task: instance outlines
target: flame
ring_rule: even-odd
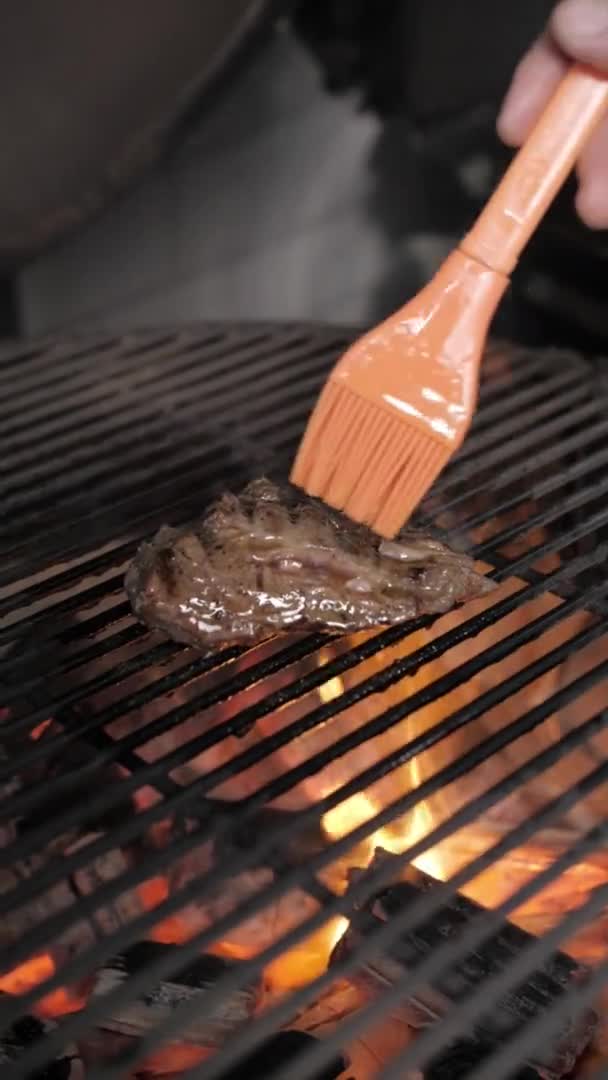
[[[376,846],[381,846],[394,854],[400,854],[409,847],[421,840],[432,830],[434,823],[433,815],[427,802],[423,800],[414,807],[407,821],[407,827],[400,830],[399,823],[380,830],[381,838],[377,840]],[[445,865],[437,848],[424,852],[413,860],[413,865],[429,875],[439,880],[443,880],[447,877]],[[422,782],[418,759],[414,758],[409,764],[410,779],[412,791],[418,788]]]
[[[290,990],[305,985],[326,970],[334,947],[348,928],[349,920],[342,915],[329,920],[326,924],[296,947],[278,958],[265,970],[266,983],[273,989]],[[376,847],[380,846],[393,853],[400,853],[427,834],[432,825],[431,813],[425,803],[421,803],[408,815],[406,825],[400,822],[378,829],[327,870],[326,878],[337,891],[344,891],[348,883],[348,871],[352,866],[366,867],[373,857]],[[382,808],[367,791],[353,795],[322,816],[322,828],[328,839],[336,841],[373,818]],[[322,703],[328,703],[345,693],[341,677],[335,676],[319,687],[318,692]],[[436,877],[442,877],[440,860],[436,852],[423,853],[414,864]],[[415,761],[409,765],[410,784],[413,789],[421,782]]]
[[[375,830],[318,875],[338,894],[347,890],[350,869],[368,867],[378,847],[399,855],[424,838],[443,818],[443,807],[423,799],[406,814]],[[389,783],[380,782],[347,798],[322,816],[321,825],[327,841],[341,841],[357,828],[369,823],[401,795],[418,790],[427,775],[428,763],[415,758],[391,772]],[[366,746],[343,766],[341,759],[324,772],[311,794],[324,799],[387,752],[399,751],[406,740],[442,719],[485,689],[485,685],[470,684],[465,690],[452,691],[442,699],[418,711],[415,724],[410,721],[395,725],[391,734],[378,735],[370,757]],[[264,971],[265,990],[279,994],[299,989],[327,971],[333,949],[349,927],[349,920],[343,915],[328,919],[321,928],[270,964]],[[582,903],[596,885],[606,882],[606,865],[588,863],[572,868],[555,884],[533,898],[513,915],[513,920],[534,934],[549,929],[579,898]],[[485,906],[495,906],[555,858],[555,851],[528,844],[474,878],[462,892]],[[495,821],[485,821],[413,860],[414,865],[435,879],[446,880],[500,837]],[[348,709],[328,734],[332,739],[347,733],[377,713],[378,704],[393,703],[426,687],[438,675],[435,660],[374,698],[368,712]],[[0,978],[0,993],[19,995],[34,989],[56,971],[54,954],[42,953]],[[212,1052],[204,1048],[171,1046],[154,1059],[154,1071],[167,1073],[196,1065]],[[33,1011],[38,1016],[53,1017],[82,1008],[86,1001],[73,988],[62,988],[40,999]],[[148,937],[167,944],[182,944],[193,936],[186,916],[177,915],[159,917]],[[360,679],[395,659],[402,658],[429,639],[415,635],[377,658],[366,661],[359,673]],[[160,876],[146,880],[137,887],[142,904],[151,911],[169,898],[170,879]],[[569,951],[580,959],[589,962],[604,958],[603,940],[581,936]],[[319,700],[326,705],[341,697],[352,682],[337,676],[327,679],[317,690]],[[256,954],[256,949],[228,941],[217,941],[208,951],[232,959],[247,960]],[[170,846],[172,823],[170,819],[159,821],[149,835],[155,846],[163,849]],[[159,796],[150,789],[135,800],[140,811],[156,803]],[[49,718],[32,731],[31,739],[39,739],[52,722]],[[323,665],[335,655],[325,649],[317,661]],[[455,623],[459,615],[445,616],[443,626]],[[0,722],[6,713],[0,708]]]
[[[307,984],[326,971],[333,948],[347,930],[349,923],[345,917],[337,916],[332,918],[309,937],[268,965],[264,973],[266,985],[273,990],[294,990]]]
[[[407,817],[380,828],[352,848],[346,856],[327,869],[326,880],[338,891],[344,891],[348,883],[348,870],[353,867],[366,867],[371,861],[377,846],[398,855],[429,833],[433,823],[431,811],[426,802],[421,802]],[[314,935],[289,954],[275,961],[271,973],[273,982],[285,988],[293,988],[304,984],[326,969],[334,946],[347,930],[349,921],[343,916],[331,920]],[[328,839],[334,841],[342,839],[355,829],[374,818],[383,808],[368,790],[353,795],[322,816],[322,828]],[[438,852],[434,850],[424,853],[414,861],[416,866],[435,877],[443,879],[445,875]],[[336,676],[320,686],[318,692],[322,703],[328,703],[342,695],[345,689],[342,679]],[[410,790],[415,789],[421,782],[417,759],[407,765],[407,777]],[[326,658],[321,654],[320,663]]]
[[[381,847],[394,854],[400,854],[425,836],[432,828],[432,816],[426,804],[422,802],[416,806],[407,819],[407,824],[398,822],[380,828],[374,832],[349,853],[348,862],[352,865],[366,865],[370,862],[377,847]],[[322,821],[323,830],[329,839],[335,841],[341,839],[354,829],[372,819],[382,809],[370,795],[364,792],[352,796],[324,815]],[[424,853],[413,861],[415,866],[436,878],[443,879],[445,875],[439,854],[436,849]]]
[[[344,693],[344,685],[341,677],[335,676],[320,686],[318,691],[322,702],[327,704],[339,697]]]
[[[342,915],[331,919],[312,935],[293,949],[279,957],[266,969],[265,980],[273,990],[293,990],[305,985],[326,971],[333,949],[348,928],[349,920]],[[328,877],[336,891],[344,891],[348,882],[348,869],[353,866],[367,866],[373,857],[375,848],[380,846],[394,853],[402,852],[430,829],[430,817],[423,803],[408,820],[408,828],[401,833],[387,827],[379,829],[351,850],[346,857],[330,868]],[[327,837],[332,840],[341,839],[354,829],[374,817],[380,809],[369,795],[364,792],[354,795],[325,814],[322,819],[322,827]],[[440,869],[438,857],[431,851],[415,861],[416,865],[437,876]]]
[[[357,846],[347,857],[351,865],[366,865],[371,861],[376,847],[382,847],[394,854],[399,854],[420,840],[431,830],[433,823],[431,811],[424,801],[416,805],[405,821],[398,821],[378,829]],[[353,795],[324,815],[322,819],[322,827],[328,839],[335,841],[340,840],[353,830],[366,823],[379,813],[383,808],[373,796],[364,791]],[[437,850],[423,853],[413,864],[430,875],[442,879],[446,876]],[[319,687],[319,696],[325,704],[341,695],[345,691],[341,677],[334,677]],[[414,790],[422,784],[418,759],[416,758],[407,765],[409,789]]]

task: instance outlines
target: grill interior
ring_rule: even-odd
[[[5,1077],[291,1077],[555,1077],[562,1042],[587,1023],[608,978],[606,759],[608,444],[604,374],[574,355],[494,345],[487,356],[478,417],[467,444],[419,511],[417,524],[474,555],[498,583],[491,596],[452,614],[341,641],[315,635],[205,657],[145,630],[130,614],[122,577],[139,541],[164,523],[181,524],[201,511],[215,493],[263,473],[284,478],[315,393],[350,335],[335,328],[215,325],[121,337],[5,346],[0,356],[3,398],[0,651],[1,1057]],[[603,1075],[605,1034],[599,1022],[580,1075]]]

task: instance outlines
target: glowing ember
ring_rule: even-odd
[[[157,1050],[152,1056],[143,1060],[138,1067],[137,1075],[142,1077],[149,1076],[167,1077],[179,1075],[212,1056],[214,1051],[186,1044],[173,1044]]]
[[[165,917],[148,931],[148,937],[152,940],[162,944],[183,944],[192,936],[192,932],[178,914],[173,914]],[[140,884],[137,890],[143,906],[150,911],[162,903],[169,897],[169,884],[166,877],[156,877],[145,881]]]
[[[46,952],[35,956],[15,969],[0,976],[0,992],[13,995],[22,995],[33,989],[55,973],[56,967],[52,956]],[[68,989],[59,988],[37,1001],[32,1010],[35,1015],[45,1018],[51,1018],[78,1011],[84,1007],[87,999]]]
[[[52,718],[48,718],[40,723],[31,731],[30,736],[31,739],[36,741],[40,738],[52,723]]]
[[[402,747],[565,640],[581,630],[573,615],[570,621],[471,680],[424,706],[364,744],[332,757],[319,773],[304,780],[279,807],[286,811],[299,810],[331,795],[389,754],[400,754]],[[328,843],[341,841],[405,795],[416,790],[437,771],[556,690],[565,673],[556,669],[487,713],[325,813],[320,823]],[[338,715],[289,743],[273,764],[250,769],[250,786],[237,790],[240,798],[327,748],[385,711],[424,690],[449,670],[553,607],[553,597],[544,597],[518,609],[496,627],[486,627],[474,641],[462,640],[444,658],[434,659],[378,693],[361,698]],[[527,741],[523,739],[475,771],[370,835],[324,869],[318,877],[337,894],[346,891],[351,869],[368,867],[377,848],[399,855],[428,835],[432,829],[535,753],[556,741],[563,732],[547,725]],[[569,758],[549,782],[544,775],[534,782],[530,805],[526,793],[489,811],[486,815],[413,861],[415,866],[433,878],[445,881],[501,839],[512,827],[565,786],[560,777],[575,781],[595,764],[591,759],[569,776]],[[487,907],[497,906],[536,874],[551,865],[574,836],[564,828],[554,844],[545,834],[501,859],[462,889],[463,894]],[[572,868],[510,917],[535,936],[557,924],[566,912],[584,903],[594,888],[608,881],[608,855],[599,854]],[[332,952],[349,927],[347,917],[331,917],[321,928],[270,964],[264,971],[264,986],[270,997],[300,988],[326,972]],[[248,960],[320,908],[317,900],[294,891],[274,906],[234,928],[229,940],[216,941],[208,951],[232,960]],[[316,692],[322,704],[329,704],[361,682],[429,643],[473,613],[470,604],[463,615],[455,612],[439,620],[431,630],[423,630],[339,676],[328,679]],[[363,1077],[373,1077],[391,1040],[406,1046],[412,1031],[389,1017],[368,1046],[361,1040],[350,1054]],[[0,993],[19,995],[32,990],[56,972],[55,954],[44,953],[0,977]],[[165,945],[185,943],[201,928],[195,902],[176,915],[160,918],[147,937]],[[147,1063],[155,1073],[174,1074],[197,1065],[211,1052],[201,1046],[168,1046]],[[565,948],[580,961],[595,962],[605,959],[606,922],[587,928]],[[309,695],[304,700],[277,710],[244,736],[247,746],[280,730],[312,706]],[[84,1007],[85,997],[67,988],[41,998],[33,1012],[51,1018]],[[136,886],[141,905],[149,912],[160,906],[179,885],[170,877],[158,876]],[[370,634],[327,646],[314,661],[323,666]],[[159,850],[171,846],[172,821],[159,821],[148,838]],[[567,731],[604,704],[580,698],[587,710],[582,718],[563,715],[551,721]],[[156,803],[160,795],[148,788],[136,800],[139,812]],[[339,1015],[353,987],[347,983],[336,1000]],[[39,739],[52,722],[49,718],[32,731],[31,739]],[[514,580],[501,586],[503,598],[522,585]],[[316,1002],[321,1018],[319,1032],[327,1021],[326,1004]],[[497,595],[476,604],[479,610],[497,601]],[[205,768],[224,763],[205,758]],[[234,903],[239,907],[238,887],[234,884]],[[567,683],[582,672],[568,672]],[[579,822],[584,829],[596,819]],[[241,753],[240,742],[230,752]],[[194,876],[207,869],[201,863]],[[605,800],[605,787],[597,794]]]
[[[291,989],[304,985],[326,970],[332,950],[348,927],[348,920],[342,916],[333,919],[297,947],[276,960],[265,972],[267,981],[273,989]],[[373,857],[375,848],[379,846],[394,853],[402,852],[427,833],[433,824],[428,810],[423,803],[407,816],[407,821],[394,823],[391,827],[380,828],[351,850],[348,855],[328,868],[323,877],[337,891],[344,891],[348,883],[348,870],[352,867],[366,867]],[[352,796],[325,814],[322,819],[322,827],[329,841],[337,841],[379,813],[383,807],[370,792],[361,792]],[[322,702],[327,703],[344,694],[343,680],[336,676],[322,685],[318,692]],[[416,861],[416,865],[435,876],[440,876],[440,867],[437,853],[429,852]],[[411,788],[417,786],[418,780],[414,762],[409,767]],[[326,662],[327,657],[321,653],[320,663]],[[332,793],[327,789],[323,795]]]
[[[14,995],[23,994],[34,988],[40,983],[54,974],[55,970],[55,965],[52,958],[47,952],[33,957],[25,963],[14,969],[0,976],[0,992]]]

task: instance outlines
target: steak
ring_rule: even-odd
[[[442,613],[488,591],[493,584],[476,570],[469,556],[454,553],[437,540],[414,531],[403,531],[395,541],[380,540],[375,534],[326,508],[323,504],[280,488],[264,478],[250,483],[240,495],[224,494],[194,525],[178,530],[163,526],[152,541],[142,544],[126,576],[126,586],[135,614],[150,627],[162,630],[175,640],[206,649],[233,644],[253,645],[277,633],[325,630],[334,633],[347,633],[402,622],[424,614]]]

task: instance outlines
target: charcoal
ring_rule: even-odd
[[[13,907],[3,915],[0,927],[0,948],[4,949],[12,945],[17,945],[27,933],[53,916],[74,906],[77,900],[77,895],[68,879],[57,883],[33,898]],[[46,867],[47,859],[41,856],[32,856],[7,869],[0,869],[0,894],[11,893],[26,880],[34,877]],[[53,943],[71,951],[81,951],[94,943],[96,935],[91,924],[82,918],[72,917],[64,930],[54,942],[44,942],[48,949]],[[22,962],[10,960],[10,964]]]
[[[102,854],[80,868],[70,877],[58,882],[33,898],[14,907],[4,914],[0,928],[0,947],[17,943],[31,930],[59,912],[74,908],[74,916],[52,944],[78,952],[93,944],[99,937],[108,935],[129,922],[143,911],[137,889],[131,889],[120,895],[108,905],[99,909],[89,918],[77,917],[79,900],[96,892],[103,884],[123,874],[130,866],[129,856],[121,849],[116,848]],[[75,840],[69,838],[59,847],[58,841],[43,855],[36,854],[15,862],[10,868],[0,870],[0,893],[10,893],[25,880],[32,879],[46,867],[53,856],[68,855],[84,848],[98,838],[96,834],[86,834]]]
[[[104,1016],[102,1024],[104,1029],[118,1034],[137,1037],[157,1028],[185,1001],[204,995],[220,977],[234,968],[234,962],[212,955],[201,955],[193,962],[181,968],[177,974],[151,983],[145,993]],[[230,1035],[253,1016],[260,997],[260,984],[256,981],[223,997],[216,1011],[209,1016],[191,1018],[187,1026],[179,1034],[180,1041],[204,1047],[220,1047]],[[138,943],[112,959],[96,976],[92,997],[103,997],[135,975],[171,953],[179,958],[179,947],[145,941]],[[111,1011],[111,997],[107,1008]]]
[[[28,1015],[18,1019],[5,1031],[0,1039],[0,1071],[3,1065],[14,1065],[27,1050],[57,1028],[57,1024],[51,1020],[44,1020]],[[77,1054],[66,1048],[62,1055],[37,1070],[24,1074],[24,1080],[77,1080],[80,1074]]]
[[[125,1065],[125,1071],[120,1075],[125,1080],[166,1080],[183,1075],[216,1053],[216,1049],[196,1047],[190,1044],[171,1041],[149,1054],[130,1067]],[[91,1072],[105,1066],[115,1067],[117,1060],[123,1061],[137,1054],[140,1048],[138,1039],[101,1028],[94,1028],[83,1038],[78,1041],[78,1050],[87,1078]]]
[[[506,920],[499,930],[461,961],[438,976],[431,986],[417,988],[404,1006],[405,1020],[414,1027],[427,1026],[447,1015],[454,1005],[465,1000],[484,980],[508,968],[526,946],[536,939]],[[584,979],[587,969],[562,952],[555,952],[522,983],[504,995],[491,1012],[480,1017],[470,1033],[482,1047],[496,1047],[513,1036],[528,1023],[554,1006],[565,991]],[[481,906],[456,893],[429,920],[417,924],[415,930],[402,933],[391,946],[390,952],[365,963],[356,973],[355,980],[378,994],[388,986],[401,981],[431,954],[459,936],[473,918],[484,910]],[[421,895],[430,894],[439,886],[436,880],[411,866],[403,875],[401,864],[395,859],[401,879],[376,893],[355,916],[346,933],[334,950],[331,963],[353,955],[366,935],[405,911]],[[598,1022],[597,1014],[589,1009],[581,1015],[565,1018],[556,1045],[539,1052],[525,1065],[538,1070],[546,1080],[558,1080],[570,1071],[591,1041]],[[357,877],[372,873],[394,858],[379,850],[368,869]]]
[[[270,1080],[278,1068],[284,1069],[297,1062],[299,1055],[305,1052],[318,1041],[312,1035],[299,1031],[284,1031],[270,1038],[237,1066],[223,1073],[220,1080],[255,1080],[263,1078]],[[347,1068],[348,1060],[341,1055],[336,1055],[332,1061],[309,1075],[309,1080],[336,1080]]]
[[[72,875],[72,882],[75,892],[80,896],[93,895],[105,884],[125,873],[129,866],[129,859],[121,849],[111,849],[93,858],[91,862],[77,869]],[[130,888],[117,896],[108,905],[98,908],[92,917],[92,923],[105,935],[110,935],[142,914],[143,908],[137,888]],[[91,834],[72,844],[67,853],[72,854],[98,839],[97,835]]]
[[[463,1080],[491,1054],[492,1048],[473,1039],[462,1039],[448,1047],[444,1053],[431,1061],[424,1071],[424,1080]],[[527,1066],[513,1074],[511,1080],[539,1080],[539,1072]]]
[[[35,809],[20,817],[18,821],[0,825],[0,847],[15,839],[17,826],[19,835],[38,829],[41,819],[63,814],[70,808],[78,809],[79,831],[107,830],[120,823],[132,808],[131,801],[120,797],[111,809],[90,816],[87,810],[92,783],[98,786],[117,786],[122,778],[119,768],[114,764],[99,763],[96,759],[98,747],[93,743],[97,733],[88,732],[88,740],[77,738],[53,751],[51,743],[67,729],[77,732],[82,725],[82,717],[77,709],[60,709],[61,722],[50,717],[34,726],[35,742],[49,743],[49,750],[43,760],[30,765],[16,776],[0,781],[0,800],[10,806],[9,798],[15,793],[35,787],[38,797]],[[42,708],[52,712],[54,700],[53,690],[47,686],[44,691],[39,691],[34,701],[23,700],[11,709],[0,710],[0,767],[3,776],[8,776],[10,767],[7,763],[25,751],[23,732],[10,736],[2,727],[3,711],[6,719],[19,720],[33,712],[39,715]],[[62,777],[62,787],[59,793],[47,793],[47,783]],[[60,694],[76,683],[74,678],[65,677],[55,694]],[[3,840],[3,829],[8,829],[7,840]],[[39,658],[36,657],[35,669],[39,668]]]
[[[424,1071],[424,1080],[463,1080],[491,1054],[493,1048],[474,1039],[462,1039],[452,1044],[441,1054],[431,1061]],[[533,1068],[527,1066],[514,1073],[510,1080],[540,1080],[539,1073]]]
[[[234,926],[227,932],[226,939],[231,946],[250,954],[262,951],[269,947],[278,939],[318,911],[318,902],[308,893],[295,887]],[[187,928],[189,936],[211,927],[244,904],[253,896],[270,885],[276,879],[273,870],[262,866],[246,870],[226,879],[210,893],[196,896],[179,911],[179,918]],[[212,844],[207,842],[194,848],[174,863],[169,874],[170,892],[179,891],[208,871],[213,863]]]

